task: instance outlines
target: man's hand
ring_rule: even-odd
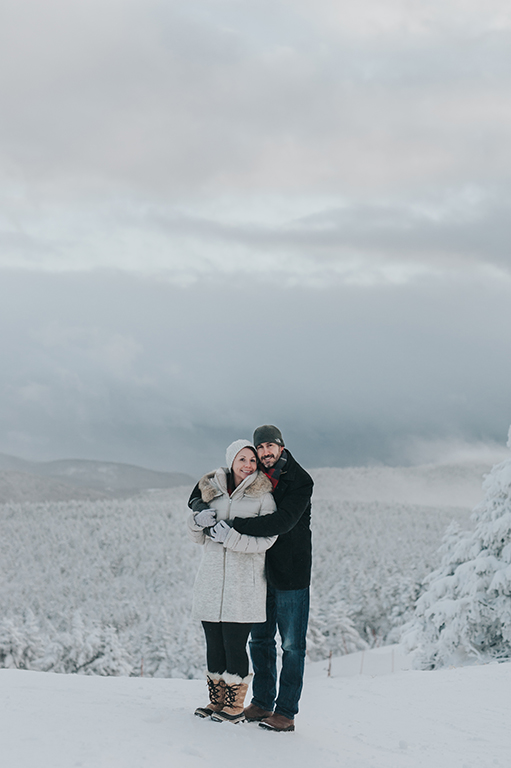
[[[231,526],[224,520],[220,520],[210,531],[211,539],[217,543],[224,543],[231,528]]]
[[[213,526],[217,523],[216,510],[207,508],[199,512],[194,515],[194,521],[196,525],[204,529],[205,528]]]

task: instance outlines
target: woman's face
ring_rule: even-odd
[[[236,485],[243,481],[246,477],[254,473],[257,469],[257,460],[253,451],[248,448],[243,448],[236,456],[232,465],[232,469]]]

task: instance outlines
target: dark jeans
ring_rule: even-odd
[[[306,648],[306,638],[309,610],[309,588],[298,590],[276,590],[268,586],[267,599],[267,619],[264,624],[253,624],[249,646],[254,671],[252,703],[267,711],[274,711],[292,719],[298,713],[298,705],[303,685],[303,678]],[[275,637],[277,628],[281,637],[283,656],[277,697],[277,673],[276,662],[277,658]]]
[[[226,672],[237,675],[244,679],[248,674],[249,666],[246,648],[248,636],[253,625],[249,623],[219,622],[203,622],[202,623],[206,639],[207,663],[209,672],[220,674]]]

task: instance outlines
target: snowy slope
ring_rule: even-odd
[[[327,677],[328,660],[307,664],[305,688],[295,734],[268,734],[252,723],[236,726],[200,721],[190,713],[205,699],[203,681],[156,677],[110,677],[56,674],[0,668],[0,768],[184,768],[277,767],[310,768],[491,768],[511,765],[508,716],[511,662],[436,671],[405,671],[408,661],[396,647],[388,646],[332,659],[332,677]],[[198,555],[182,533],[188,489],[180,488],[145,493],[133,499],[44,505],[38,504],[2,505],[1,510],[0,569],[2,614],[16,617],[30,605],[38,622],[58,619],[59,643],[69,630],[76,642],[90,643],[92,620],[113,622],[123,643],[130,639],[134,674],[140,674],[138,647],[144,656],[144,675],[150,672],[151,656],[169,659],[156,674],[181,674],[203,666],[203,640],[189,618],[189,590]],[[481,476],[490,467],[469,464],[437,467],[324,469],[315,471],[314,533],[316,626],[332,623],[328,610],[341,598],[359,621],[391,615],[400,606],[404,611],[419,577],[430,561],[446,524],[453,517],[462,523],[481,496]],[[15,636],[26,630],[35,648],[40,639],[30,619],[11,626]],[[83,619],[82,638],[72,617],[77,607],[77,600]],[[138,634],[151,639],[154,649],[139,643]],[[1,640],[5,644],[9,624],[4,625]],[[167,614],[157,613],[163,603]]]
[[[511,738],[508,720],[511,663],[443,670],[434,672],[404,671],[382,676],[331,677],[307,675],[301,709],[294,734],[268,734],[255,724],[229,725],[200,720],[191,714],[195,706],[204,701],[204,683],[195,680],[86,677],[0,669],[0,720],[2,724],[1,764],[9,768],[203,768],[251,768],[292,766],[296,768],[335,768],[491,768],[510,765]]]
[[[38,502],[43,501],[54,502],[76,500],[95,500],[107,498],[105,494],[92,488],[81,488],[70,485],[51,477],[43,477],[25,472],[7,470],[0,472],[0,503],[11,502]]]

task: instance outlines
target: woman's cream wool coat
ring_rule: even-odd
[[[256,537],[240,534],[232,527],[223,544],[212,541],[194,522],[194,516],[190,515],[188,522],[189,533],[193,541],[205,547],[193,589],[193,616],[201,621],[224,622],[260,623],[266,621],[266,598],[265,551],[273,545],[277,537]],[[203,500],[216,510],[218,520],[227,520],[237,517],[250,517],[273,513],[276,508],[271,491],[273,486],[264,473],[257,471],[243,480],[230,497],[227,488],[227,469],[221,468],[201,478],[199,485]]]

